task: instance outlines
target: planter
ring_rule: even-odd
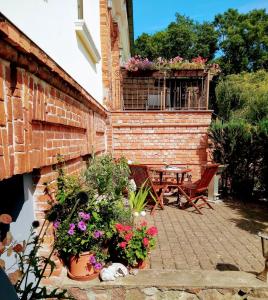
[[[82,281],[86,281],[91,280],[99,276],[99,270],[95,270],[93,266],[90,262],[90,259],[94,254],[90,252],[84,252],[77,257],[77,256],[72,256],[70,259],[69,264],[68,277],[75,280]]]
[[[132,267],[135,269],[145,269],[147,266],[147,261],[148,263],[147,259],[143,260],[144,261],[140,260],[135,266]]]

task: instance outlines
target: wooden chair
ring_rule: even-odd
[[[158,204],[163,210],[164,208],[163,199],[163,195],[167,187],[167,185],[165,184],[161,184],[153,181],[150,175],[148,166],[144,165],[137,165],[131,164],[133,165],[129,165],[131,172],[131,178],[134,179],[136,185],[139,190],[145,181],[145,186],[146,186],[150,187],[150,191],[155,198],[156,202],[153,207],[151,211],[151,214],[153,214]]]
[[[200,210],[201,207],[207,206],[212,209],[214,208],[208,203],[208,199],[207,198],[204,194],[207,190],[209,184],[213,177],[216,173],[218,169],[219,164],[209,164],[207,165],[206,165],[205,169],[200,179],[194,183],[190,182],[185,182],[181,185],[178,186],[179,193],[185,197],[187,201],[185,204],[179,203],[181,209],[184,209],[193,206],[201,215],[202,213]],[[198,201],[202,202],[198,204]]]

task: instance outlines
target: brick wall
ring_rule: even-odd
[[[193,177],[196,178],[200,175],[201,165],[207,163],[207,130],[211,120],[211,111],[164,112],[111,112],[111,126],[109,130],[110,148],[116,157],[123,155],[130,160],[151,165],[156,165],[165,163],[179,165],[188,165],[193,171]]]
[[[80,86],[38,47],[9,22],[1,18],[0,25],[0,32],[1,36],[0,43],[0,180],[6,179],[18,174],[33,173],[34,193],[33,191],[35,218],[44,221],[45,212],[49,207],[48,201],[52,199],[44,192],[48,183],[52,189],[56,184],[57,174],[54,167],[57,162],[57,154],[61,154],[65,161],[66,174],[79,173],[85,168],[87,159],[93,152],[98,153],[106,151],[106,133],[107,111],[98,103]],[[45,240],[46,246],[51,246],[53,242],[53,229],[49,227]],[[59,274],[61,264],[57,264],[54,274]],[[49,247],[44,247],[42,251],[44,255],[49,252]]]
[[[111,9],[108,8],[107,4],[108,0],[100,0],[100,21],[101,31],[100,29],[101,37],[102,66],[102,72],[104,91],[104,103],[106,107],[113,110],[121,108],[120,89],[120,57],[119,40],[120,34],[117,22],[112,18]]]

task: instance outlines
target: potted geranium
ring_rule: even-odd
[[[97,277],[100,270],[103,266],[104,262],[107,257],[104,246],[106,238],[105,233],[101,228],[101,224],[99,224],[99,216],[97,212],[91,212],[80,211],[72,216],[72,217],[61,222],[57,220],[54,222],[55,236],[55,248],[57,249],[60,256],[67,261],[68,269],[68,274],[70,278],[78,280],[89,280]]]
[[[115,235],[115,250],[117,258],[124,263],[132,267],[144,268],[145,266],[144,264],[151,250],[155,247],[156,241],[156,236],[158,232],[157,228],[154,226],[148,228],[147,224],[144,220],[139,226],[133,228],[133,227],[121,224],[119,223],[115,225],[116,232]]]

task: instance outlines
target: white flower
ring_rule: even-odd
[[[145,211],[141,211],[140,214],[143,218],[144,217],[146,216],[146,212]]]
[[[137,217],[139,216],[139,212],[134,212],[134,216]]]

